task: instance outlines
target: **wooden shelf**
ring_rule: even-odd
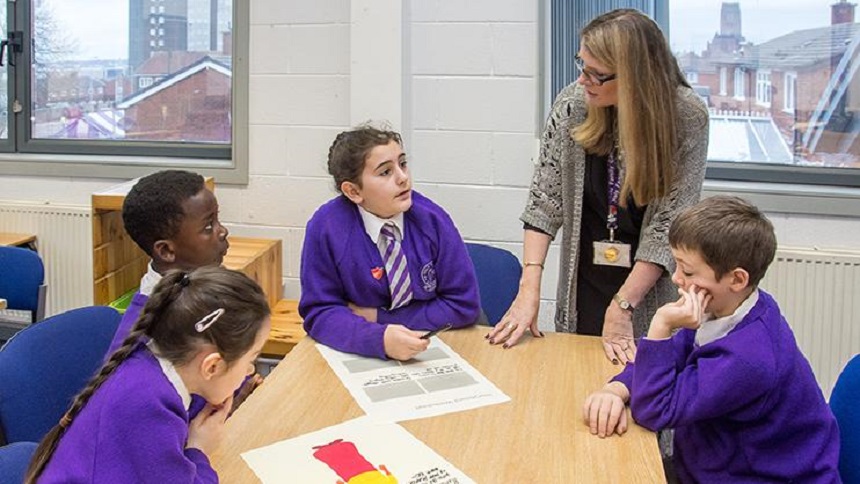
[[[266,355],[282,356],[289,352],[306,334],[303,328],[303,321],[298,312],[298,301],[294,300],[280,299],[272,310],[271,323],[271,331],[268,339],[261,352]]]
[[[270,307],[274,308],[282,296],[282,241],[278,239],[270,239],[235,237],[229,237],[230,246],[223,261],[224,267],[242,272],[259,284],[266,295]]]

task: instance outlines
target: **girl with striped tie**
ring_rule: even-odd
[[[450,216],[440,207],[414,190],[399,133],[364,125],[338,135],[329,149],[328,170],[333,177],[339,196],[320,207],[308,222],[301,259],[301,296],[299,308],[307,333],[317,341],[341,351],[386,359],[408,360],[427,348],[429,340],[420,338],[424,333],[449,325],[455,328],[474,324],[481,312],[475,273],[464,243]]]

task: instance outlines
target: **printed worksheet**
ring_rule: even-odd
[[[374,420],[395,422],[440,415],[509,401],[511,399],[438,338],[433,338],[428,349],[410,361],[382,360],[339,352],[318,343],[317,348],[350,393],[367,415]]]
[[[328,484],[336,482],[352,483],[409,484],[463,484],[475,482],[398,424],[374,422],[364,416],[344,423],[246,452],[241,455],[263,484],[278,484],[286,482],[323,483]]]

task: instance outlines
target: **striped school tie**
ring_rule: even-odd
[[[381,232],[387,243],[383,257],[383,259],[388,276],[392,302],[390,309],[393,310],[405,305],[412,300],[413,294],[411,287],[411,281],[407,266],[407,261],[399,240],[399,230],[395,225],[388,223],[382,227]]]

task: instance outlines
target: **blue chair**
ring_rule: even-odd
[[[0,298],[7,299],[7,310],[0,310],[0,322],[4,330],[0,332],[0,339],[5,339],[27,325],[42,320],[44,316],[46,288],[44,281],[45,273],[42,261],[38,254],[31,250],[16,247],[0,246],[0,293]]]
[[[25,474],[34,453],[38,444],[31,442],[18,442],[0,447],[0,484],[21,484],[24,480]]]
[[[68,409],[73,399],[103,364],[106,352],[120,321],[120,314],[112,308],[101,306],[76,309],[60,314],[28,327],[18,333],[0,349],[0,434],[5,434],[6,443],[23,441],[38,442],[56,424]]]
[[[487,321],[492,327],[500,321],[515,298],[518,292],[522,269],[520,262],[513,254],[506,250],[486,245],[474,243],[466,243],[467,250],[474,266],[478,281],[482,311],[486,316]]]
[[[841,478],[845,484],[860,484],[860,404],[860,362],[860,355],[855,355],[848,363],[838,378],[831,395],[829,403],[839,425],[840,441],[840,458],[839,467]]]

